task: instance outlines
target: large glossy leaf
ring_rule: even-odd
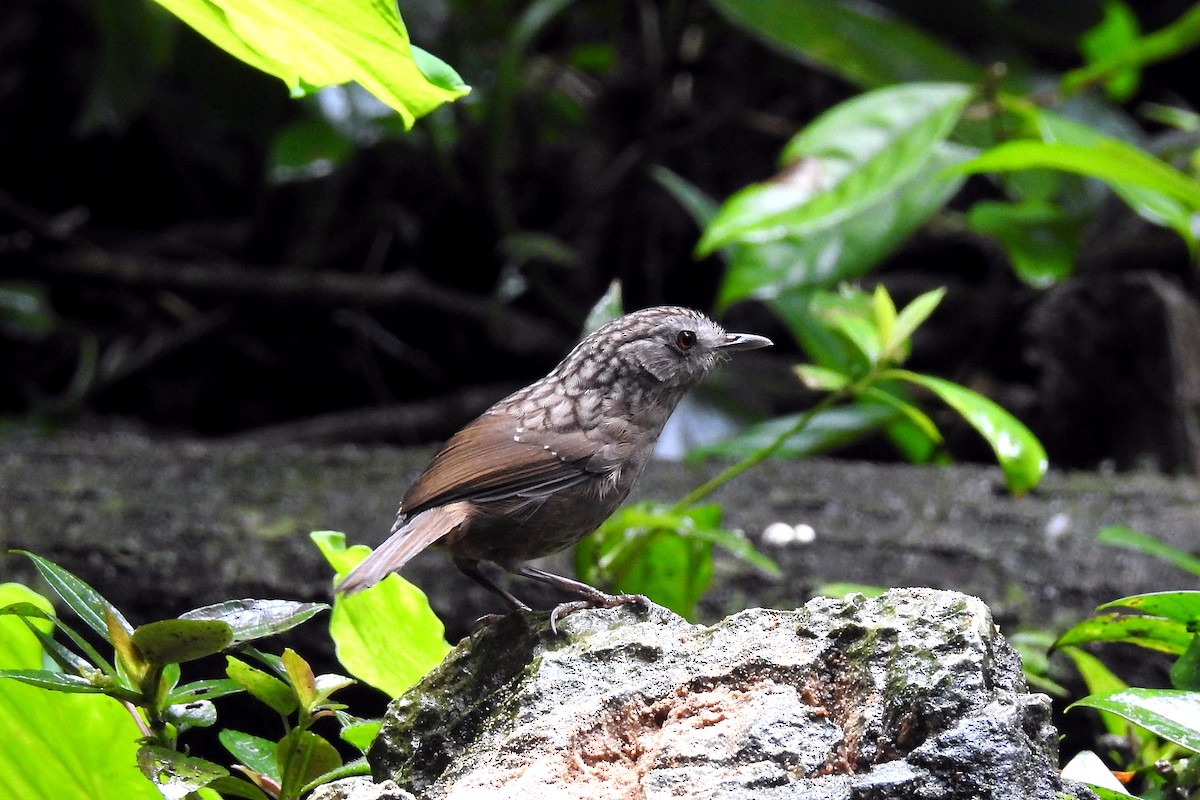
[[[355,81],[398,112],[406,125],[440,105],[466,94],[470,90],[450,67],[433,56],[410,45],[408,35],[394,4],[375,0],[221,0],[157,0],[162,5],[227,52],[261,70],[280,77],[295,96],[317,88]]]
[[[936,39],[891,14],[884,6],[871,2],[845,3],[825,0],[711,0],[712,4],[733,23],[746,30],[786,55],[830,71],[864,88],[872,88],[900,82],[924,80],[945,80],[977,83],[983,79],[983,70],[972,62],[947,48]]]
[[[971,160],[950,169],[950,173],[998,172],[1044,168],[1061,170],[1099,179],[1112,184],[1150,189],[1183,203],[1191,210],[1200,209],[1200,182],[1136,147],[1117,140],[1108,139],[1088,145],[1020,140],[1006,142],[988,150]]]
[[[1101,610],[1119,607],[1136,609],[1145,613],[1169,619],[1188,626],[1195,626],[1200,630],[1200,591],[1174,591],[1149,593],[1124,597],[1099,606]]]
[[[955,383],[931,376],[911,372],[907,370],[889,370],[887,375],[919,385],[934,393],[957,412],[981,434],[992,448],[1005,476],[1010,491],[1021,495],[1038,485],[1048,469],[1048,458],[1042,445],[1032,433],[1012,415],[991,400]]]
[[[431,609],[423,592],[397,575],[392,575],[371,589],[348,596],[339,596],[335,602],[330,622],[330,632],[334,640],[339,661],[355,677],[396,697],[440,663],[450,648],[444,637],[444,626]],[[332,532],[315,532],[311,537],[339,575],[345,574],[370,553],[369,548],[361,546],[346,548],[344,534]]]
[[[232,635],[231,646],[282,633],[301,624],[320,612],[329,608],[328,604],[278,600],[241,599],[207,606],[183,613],[179,618],[183,620],[206,620],[223,622],[229,625]]]
[[[1193,751],[1200,752],[1200,692],[1189,691],[1129,688],[1106,694],[1088,696],[1071,705],[1068,709],[1080,706],[1095,708],[1116,714],[1166,739]]]
[[[1182,623],[1155,616],[1111,613],[1090,618],[1073,626],[1059,637],[1054,646],[1059,647],[1102,641],[1123,642],[1177,655],[1183,653],[1190,641],[1191,635]]]
[[[788,293],[812,287],[828,287],[864,274],[894,251],[942,208],[963,183],[962,177],[946,176],[945,169],[969,159],[975,151],[942,141],[935,147],[931,156],[910,179],[893,185],[872,203],[835,225],[803,234],[788,233],[780,238],[762,242],[734,242],[725,249],[730,264],[719,290],[718,309],[744,299],[772,299]]]
[[[806,235],[837,225],[875,205],[924,169],[957,122],[973,91],[969,85],[953,83],[918,83],[885,88],[863,94],[825,112],[786,145],[782,158],[784,171],[772,181],[747,187],[728,199],[702,235],[696,251],[704,256],[734,241],[761,242]]]
[[[143,800],[162,797],[136,768],[137,739],[141,734],[127,711],[111,698],[90,694],[62,694],[8,680],[0,680],[0,798],[54,798],[58,800],[94,800],[98,798],[125,798]],[[16,616],[0,616],[0,669],[37,670],[43,666],[42,646]],[[0,583],[0,605],[32,602],[49,614],[51,603],[23,585]],[[50,625],[42,620],[31,620],[45,632]]]

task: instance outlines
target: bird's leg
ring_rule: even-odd
[[[589,608],[611,608],[632,603],[647,608],[652,604],[646,596],[638,594],[608,594],[585,583],[558,575],[521,563],[500,563],[504,568],[513,573],[536,580],[570,593],[580,596],[582,600],[558,604],[552,611],[550,619],[552,633],[557,634],[556,624],[558,620],[574,612]]]
[[[479,568],[479,562],[472,559],[454,559],[454,564],[462,574],[489,591],[502,597],[512,610],[520,610],[526,613],[529,607],[487,576]],[[483,620],[492,621],[488,616],[495,616],[491,614],[480,619]]]

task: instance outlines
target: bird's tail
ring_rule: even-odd
[[[437,507],[421,512],[398,529],[370,555],[360,563],[335,586],[335,592],[349,594],[369,588],[383,579],[390,573],[399,571],[409,560],[439,539],[455,531],[468,521],[470,506],[466,503],[460,502]]]

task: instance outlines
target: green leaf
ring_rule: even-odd
[[[23,550],[15,550],[14,552],[27,556],[34,564],[37,570],[73,612],[106,641],[111,641],[105,614],[107,609],[126,632],[132,634],[133,628],[116,609],[88,584],[67,570],[33,553]]]
[[[0,688],[0,798],[54,798],[58,800],[94,800],[99,797],[144,800],[161,797],[135,768],[136,740],[141,734],[127,711],[109,698],[90,694],[65,694],[7,681]],[[0,617],[0,670],[35,670],[43,665],[42,648],[35,637],[16,616]],[[0,605],[31,602],[49,613],[52,605],[44,598],[20,584],[0,584]],[[43,620],[29,620],[48,631]]]
[[[875,87],[915,80],[944,80],[979,83],[984,79],[983,70],[971,61],[948,49],[936,38],[899,19],[881,5],[869,2],[847,4],[824,0],[711,0],[712,4],[734,24],[748,31],[787,56],[832,72],[861,87]]]
[[[24,619],[31,632],[36,636],[44,649],[61,669],[83,674],[90,670],[98,669],[108,676],[116,677],[116,669],[96,651],[90,644],[67,625],[35,603],[14,603],[0,609],[0,615],[14,615]],[[61,629],[88,658],[81,657],[54,640],[47,630],[55,627]],[[37,625],[37,621],[45,621],[50,625]]]
[[[280,600],[260,600],[245,599],[229,601],[192,610],[179,616],[180,620],[219,621],[227,624],[231,630],[232,638],[230,646],[236,646],[262,638],[277,635],[292,629],[330,607],[324,603],[309,603]]]
[[[444,626],[429,607],[427,597],[417,588],[397,575],[391,575],[371,589],[348,596],[336,597],[330,624],[330,632],[335,644],[339,662],[355,677],[393,696],[398,696],[438,664],[450,649],[444,638]],[[363,546],[346,548],[344,534],[331,532],[316,532],[310,536],[339,575],[345,574],[370,553],[370,549]]]
[[[36,669],[23,670],[19,669],[5,669],[0,671],[0,678],[6,678],[16,680],[26,684],[44,689],[70,693],[104,693],[104,688],[81,676],[46,670]]]
[[[781,301],[789,305],[795,301],[787,296],[812,287],[828,287],[860,276],[880,263],[941,209],[964,182],[961,176],[945,176],[944,169],[965,161],[976,151],[943,142],[936,147],[932,157],[910,180],[896,185],[876,202],[831,227],[802,235],[786,234],[780,238],[762,242],[734,242],[721,250],[728,260],[728,268],[719,290],[717,306],[720,310],[746,298]]]
[[[1121,185],[1150,189],[1177,200],[1193,210],[1200,209],[1200,182],[1147,153],[1126,143],[1110,139],[1087,145],[1016,140],[1003,143],[962,164],[949,168],[948,174],[995,172],[1046,168],[1061,170],[1102,180],[1114,186]]]
[[[1116,0],[1106,0],[1103,5],[1104,13],[1101,22],[1084,33],[1080,39],[1080,50],[1089,64],[1103,63],[1112,59],[1114,55],[1130,49],[1135,45],[1140,33],[1140,27],[1136,16],[1126,3]],[[1111,75],[1105,82],[1105,89],[1110,98],[1117,102],[1125,102],[1136,92],[1140,78],[1139,71],[1135,68],[1125,67],[1111,70]]]
[[[1103,543],[1138,551],[1161,559],[1179,568],[1200,577],[1200,559],[1188,553],[1165,544],[1146,534],[1122,525],[1114,525],[1102,529],[1097,535],[1097,541]]]
[[[0,286],[0,330],[5,329],[18,332],[24,337],[41,338],[56,327],[56,318],[49,301],[46,287],[39,284],[23,282],[2,282]]]
[[[929,317],[941,302],[946,292],[945,288],[937,288],[923,293],[914,299],[896,316],[886,348],[889,352],[895,350],[901,342],[908,342],[915,332]]]
[[[1020,495],[1036,487],[1046,473],[1048,461],[1044,448],[1034,435],[1012,415],[990,400],[960,385],[935,377],[898,369],[888,371],[884,377],[893,377],[919,385],[934,393],[956,411],[982,435],[992,448],[1004,473],[1010,492]]]
[[[235,658],[227,656],[226,674],[240,686],[253,696],[277,712],[285,715],[295,711],[298,706],[296,694],[289,685],[269,674],[250,666]]]
[[[851,380],[849,376],[835,370],[810,364],[801,364],[794,367],[794,371],[807,388],[817,391],[835,392],[846,388]]]
[[[704,256],[734,241],[769,241],[787,236],[798,237],[835,226],[878,203],[915,176],[932,160],[937,147],[952,131],[973,92],[967,84],[923,83],[880,89],[858,96],[824,113],[788,143],[783,153],[784,171],[771,182],[749,186],[727,199],[702,236],[696,252]]]
[[[180,733],[192,728],[201,727],[211,727],[217,720],[217,711],[215,705],[207,700],[194,700],[189,702],[168,706],[166,710],[166,719],[177,728]]]
[[[1072,272],[1083,231],[1080,221],[1055,204],[1033,200],[1019,203],[976,202],[967,213],[967,224],[973,229],[998,241],[1006,252],[1018,277],[1035,288],[1045,288],[1067,278]]]
[[[277,744],[267,739],[231,729],[224,729],[218,735],[221,744],[241,763],[257,773],[268,777],[276,783],[280,782],[281,774],[276,756]]]
[[[316,684],[316,677],[309,663],[291,648],[286,648],[283,654],[282,659],[289,681],[301,708],[307,712],[311,712],[318,696]]]
[[[1191,635],[1182,623],[1155,616],[1119,614],[1113,613],[1096,616],[1078,623],[1062,634],[1056,642],[1054,647],[1061,647],[1101,641],[1123,642],[1177,655],[1183,653],[1190,641]]]
[[[788,438],[776,455],[780,457],[805,457],[829,451],[845,445],[879,429],[884,425],[899,418],[900,414],[894,409],[875,404],[858,403],[817,413],[807,426]],[[742,457],[768,447],[798,423],[802,415],[796,414],[777,418],[751,426],[732,438],[696,449],[689,453],[689,460],[712,457]]]
[[[155,664],[182,663],[218,653],[228,647],[233,640],[231,628],[227,623],[215,620],[194,620],[174,619],[149,623],[138,627],[134,632],[132,638],[133,643],[146,661]]]
[[[1064,75],[1061,82],[1061,89],[1068,94],[1101,80],[1107,81],[1116,75],[1176,56],[1200,43],[1200,6],[1194,6],[1173,23],[1151,34],[1128,42],[1126,46],[1104,56],[1098,55],[1092,63]]]
[[[208,679],[188,683],[174,689],[167,695],[166,702],[170,704],[185,703],[200,699],[211,700],[243,691],[245,689],[237,682],[230,679]]]
[[[167,800],[182,800],[189,794],[207,785],[218,778],[229,776],[228,771],[219,765],[203,759],[188,756],[180,752],[159,746],[143,746],[137,752],[137,763],[142,772]]]
[[[1086,651],[1074,646],[1060,647],[1061,652],[1070,658],[1083,679],[1089,694],[1096,695],[1114,692],[1126,688],[1127,684],[1117,676],[1097,657]],[[1112,735],[1125,737],[1130,729],[1129,723],[1122,718],[1101,710],[1099,715],[1106,730]]]
[[[350,724],[343,725],[340,735],[343,740],[357,749],[365,752],[374,740],[382,725],[382,720],[360,720]]]
[[[342,765],[342,760],[336,749],[325,739],[309,731],[295,728],[277,745],[276,758],[282,774],[281,795],[287,797],[298,796],[299,790],[311,781]]]
[[[1169,672],[1173,688],[1200,692],[1200,634],[1194,634],[1186,651],[1176,661]],[[1200,720],[1196,724],[1200,728]]]
[[[274,800],[255,785],[245,780],[231,776],[216,779],[208,784],[207,789],[217,792],[221,798],[238,797],[247,800]]]
[[[1163,738],[1196,752],[1200,752],[1200,692],[1134,688],[1128,688],[1107,694],[1088,696],[1069,706],[1068,710],[1081,706],[1094,708],[1116,714],[1146,729]]]
[[[406,127],[441,104],[463,96],[470,90],[453,70],[433,56],[410,46],[408,35],[394,5],[366,0],[308,0],[302,3],[285,0],[225,0],[218,5],[210,0],[157,0],[161,4],[215,44],[248,64],[282,79],[295,97],[318,88],[355,81],[399,113]]]
[[[1121,607],[1136,609],[1144,613],[1172,620],[1193,628],[1200,629],[1200,591],[1171,591],[1140,594],[1121,598],[1099,606],[1098,610]]]

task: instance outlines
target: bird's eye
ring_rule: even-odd
[[[692,348],[697,343],[697,337],[694,331],[685,329],[678,332],[676,338],[676,345],[681,351],[686,351]]]

